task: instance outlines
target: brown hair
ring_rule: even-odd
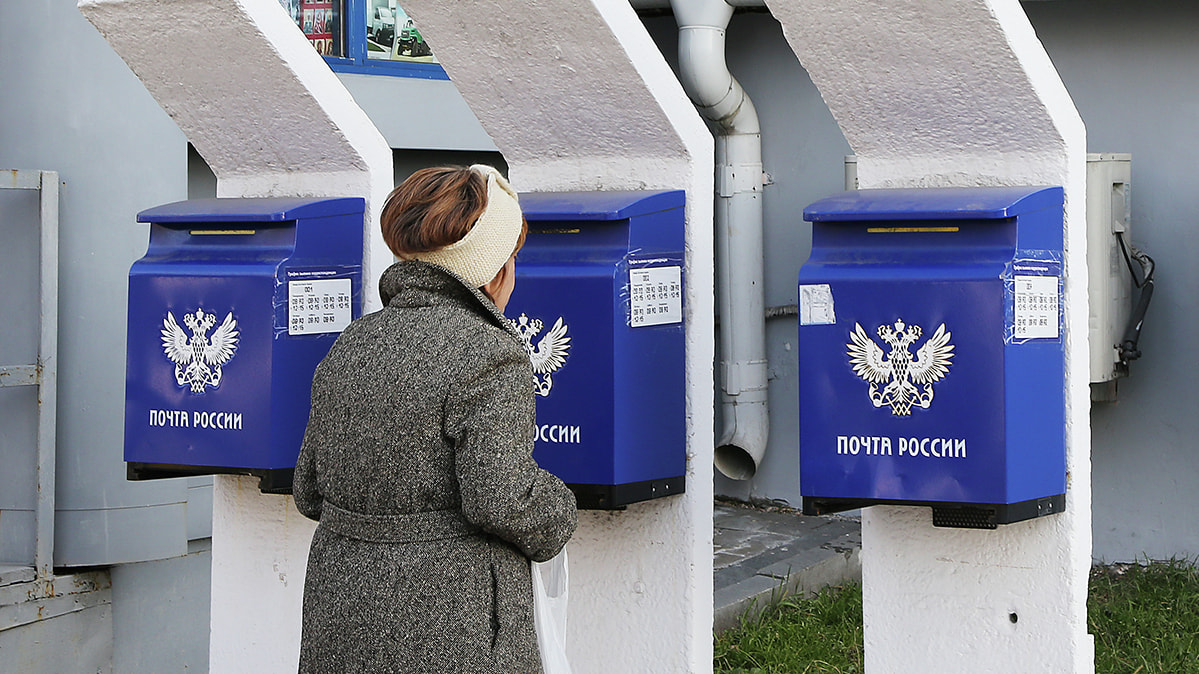
[[[487,179],[477,171],[464,167],[444,166],[419,169],[392,191],[385,201],[380,218],[383,238],[394,255],[402,258],[412,254],[433,251],[455,243],[464,238],[487,207]],[[522,217],[522,227],[514,252],[522,248],[527,232],[527,222]]]

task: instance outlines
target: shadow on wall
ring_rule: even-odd
[[[438,150],[405,150],[393,149],[394,184],[398,185],[415,171],[425,167],[443,165],[456,165],[467,166],[477,163],[489,164],[496,167],[506,175],[508,170],[507,163],[502,154],[497,152]],[[188,185],[188,198],[193,199],[213,197],[217,196],[217,182],[214,173],[196,149],[189,142],[187,155]]]

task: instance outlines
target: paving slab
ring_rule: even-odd
[[[788,596],[799,594],[810,595],[827,586],[861,579],[860,553],[861,545],[860,522],[857,517],[841,515],[821,516],[805,516],[790,508],[778,506],[761,507],[737,502],[717,501],[714,514],[714,631],[718,633],[738,625]]]

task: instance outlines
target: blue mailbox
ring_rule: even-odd
[[[131,266],[129,281],[125,439],[124,455],[130,480],[200,474],[231,473],[259,475],[262,491],[287,493],[308,416],[312,373],[342,329],[360,313],[364,200],[360,198],[220,198],[175,202],[141,212],[137,220],[151,224],[148,253]]]
[[[516,289],[506,312],[525,340],[535,368],[537,402],[536,461],[572,487],[581,508],[606,509],[683,492],[685,484],[685,407],[683,298],[684,198],[683,191],[636,191],[626,192],[528,193],[519,197],[529,228],[526,244],[518,256]]]
[[[1060,187],[970,188],[859,190],[822,199],[805,209],[804,218],[813,222],[813,253],[799,273],[800,315],[799,340],[801,488],[805,514],[820,514],[875,504],[932,505],[934,525],[984,528],[1059,512],[1064,509],[1066,484],[1061,280],[1062,270],[1063,191]]]

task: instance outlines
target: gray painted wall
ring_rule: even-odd
[[[122,456],[127,270],[146,250],[147,228],[133,221],[138,210],[186,197],[186,143],[180,132],[98,34],[77,12],[75,0],[0,2],[0,116],[0,168],[51,169],[60,173],[59,359],[56,566],[97,565],[171,557],[164,561],[114,567],[112,603],[4,632],[1,646],[25,659],[5,661],[23,671],[109,671],[115,659],[117,671],[170,671],[180,662],[202,672],[207,662],[207,557],[201,551],[188,556],[188,540],[211,535],[211,480],[201,479],[127,483]],[[0,509],[27,507],[33,488],[28,428],[16,439],[7,431],[30,414],[31,403],[7,397],[0,400]],[[0,212],[5,273],[20,273],[22,289],[36,288],[36,267],[26,271],[28,244],[14,244],[11,229],[29,222],[27,213],[5,201]],[[0,336],[7,343],[20,321],[30,326],[29,308],[0,305],[6,326]],[[26,557],[28,552],[11,548],[10,526],[22,519],[0,517],[0,546],[7,556]],[[25,487],[9,484],[13,476]],[[0,360],[10,363],[10,350]]]
[[[191,543],[187,555],[166,560],[120,565],[112,568],[112,663],[114,672],[167,674],[171,672],[207,672],[209,662],[209,632],[211,593],[211,541],[207,539]]]
[[[360,106],[374,122],[391,147],[437,150],[496,151],[494,144],[450,81],[338,73],[339,78]]]
[[[0,194],[0,249],[6,252],[5,264],[0,265],[0,328],[0,366],[31,365],[37,360],[39,332],[39,225],[38,192],[33,190],[2,190]],[[34,562],[35,528],[37,433],[37,391],[35,386],[0,388],[0,460],[4,468],[0,471],[0,563],[32,567]]]
[[[0,168],[57,169],[63,184],[60,191],[58,440],[55,565],[92,565],[168,557],[186,552],[187,484],[183,482],[127,483],[122,462],[126,285],[129,265],[146,250],[147,231],[132,220],[140,209],[185,197],[185,144],[180,132],[76,8],[74,0],[45,0],[33,3],[0,2],[0,91]]]
[[[15,674],[108,674],[127,670],[113,670],[113,605],[107,602],[17,628],[0,631],[0,671]]]
[[[1199,173],[1188,150],[1199,145],[1199,84],[1193,71],[1199,60],[1199,42],[1195,38],[1199,9],[1195,4],[1157,0],[1145,2],[1069,1],[1026,4],[1025,8],[1087,125],[1089,152],[1132,152],[1132,240],[1157,261],[1156,288],[1140,344],[1144,357],[1132,365],[1131,377],[1120,384],[1118,403],[1092,406],[1094,518],[1094,557],[1110,562],[1137,559],[1199,556],[1199,529],[1193,523],[1199,508],[1199,416],[1193,407],[1198,365],[1195,334],[1199,334],[1199,266],[1192,257],[1199,245]]]

